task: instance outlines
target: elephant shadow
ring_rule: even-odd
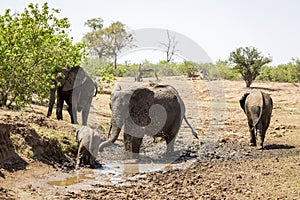
[[[294,146],[283,144],[269,144],[271,145],[267,145],[263,148],[266,150],[283,149],[292,149],[296,147]]]

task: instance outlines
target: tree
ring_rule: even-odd
[[[103,38],[104,37],[103,24],[103,20],[100,18],[92,18],[94,19],[90,19],[85,22],[85,25],[92,29],[92,31],[84,35],[83,40],[87,45],[87,46],[90,50],[92,54],[95,54],[101,59],[104,55],[105,57],[106,45]]]
[[[104,22],[102,18],[95,18],[87,20],[87,22],[85,22],[85,26],[86,25],[92,29],[93,31],[100,30],[103,28],[103,22]]]
[[[243,48],[242,47],[238,48],[234,51],[230,53],[229,61],[233,64],[234,64],[234,69],[238,71],[242,76],[245,81],[246,85],[246,87],[250,87],[250,86],[255,79],[259,74],[261,69],[264,65],[269,63],[272,61],[271,58],[269,58],[262,56],[260,52],[258,52],[256,48],[252,47],[247,47]]]
[[[83,39],[91,50],[92,52],[96,52],[99,58],[105,57],[113,59],[114,68],[117,69],[117,57],[123,48],[128,47],[132,47],[133,37],[131,33],[127,30],[124,24],[118,21],[113,23],[109,26],[103,29],[103,21],[100,17],[96,19],[92,19],[88,20],[85,24],[89,26],[92,30],[92,32],[88,32]]]
[[[167,35],[167,41],[166,43],[162,42],[160,44],[164,49],[165,54],[166,52],[166,60],[169,64],[172,60],[173,62],[173,57],[177,51],[176,48],[176,47],[178,43],[178,41],[176,39],[175,35],[171,36],[170,35],[169,30],[166,31]]]
[[[107,45],[106,45],[108,49],[108,56],[113,58],[114,69],[117,69],[117,57],[123,48],[128,47],[132,47],[133,38],[132,34],[127,31],[124,24],[120,22],[114,22],[108,27],[104,30],[105,32],[105,41]]]
[[[72,38],[69,38],[67,32],[70,25],[67,18],[58,19],[54,14],[59,14],[60,10],[54,9],[50,10],[46,2],[40,10],[38,5],[29,4],[22,13],[11,14],[9,8],[0,18],[0,106],[12,107],[14,105],[22,107],[32,101],[34,97],[43,98],[48,97],[50,88],[53,86],[53,80],[62,74],[59,73],[63,67],[71,67],[80,63],[84,54],[84,46],[82,43],[72,44]]]

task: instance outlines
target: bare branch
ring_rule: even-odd
[[[159,43],[161,47],[162,46],[165,50],[164,51],[166,54],[166,60],[167,62],[171,62],[172,61],[174,56],[176,52],[177,52],[179,51],[175,48],[177,48],[178,42],[176,39],[175,35],[171,36],[169,30],[166,30],[167,36],[167,42],[161,42]]]

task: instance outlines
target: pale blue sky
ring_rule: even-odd
[[[126,24],[130,29],[151,28],[157,28],[173,30],[186,36],[198,43],[207,53],[214,62],[220,59],[227,59],[231,51],[239,47],[250,46],[254,46],[265,55],[271,55],[273,59],[272,65],[289,62],[293,56],[295,58],[300,58],[300,1],[296,0],[185,0],[153,0],[149,1],[143,0],[86,0],[82,1],[78,0],[48,0],[50,7],[61,9],[61,15],[69,18],[71,25],[71,36],[73,36],[75,41],[80,41],[82,37],[89,29],[83,25],[87,19],[101,17],[107,25],[115,21],[120,21]],[[7,7],[14,11],[22,11],[25,6],[30,2],[37,3],[42,3],[46,1],[24,0],[0,0],[0,13],[2,14]]]

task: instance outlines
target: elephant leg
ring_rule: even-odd
[[[257,137],[259,149],[263,149],[264,136],[264,132],[263,127],[261,120],[260,120],[256,126]]]
[[[92,97],[89,97],[89,99],[87,103],[83,109],[82,112],[82,123],[83,125],[87,125],[88,116],[90,111],[90,107],[92,102]]]
[[[167,146],[166,153],[167,156],[172,156],[170,155],[174,154],[174,149],[175,139],[180,127],[180,126],[173,128],[172,130],[167,133],[166,132],[166,137],[164,138],[166,142]]]
[[[64,100],[61,95],[62,95],[60,91],[58,91],[57,96],[57,104],[56,115],[58,120],[62,120],[63,118],[62,112]]]
[[[73,122],[71,123],[76,124],[78,124],[77,115],[77,104],[73,103],[75,104],[72,104],[72,113],[71,117],[73,117]]]
[[[70,106],[68,106],[67,110],[69,114],[71,119],[71,123],[74,124],[74,120],[72,111],[72,107]]]
[[[167,157],[172,156],[174,154],[174,150],[175,138],[177,136],[171,135],[168,136],[164,138],[166,142],[167,146],[167,148],[165,154]]]
[[[76,104],[77,105],[75,101],[74,103],[71,101],[72,97],[71,97],[67,99],[66,102],[68,106],[67,110],[69,114],[71,119],[71,123],[74,124],[78,124],[77,117],[77,108]]]
[[[175,139],[179,131],[181,124],[181,120],[182,120],[179,115],[178,117],[177,115],[176,119],[170,128],[165,132],[165,136],[164,138],[166,142],[167,145],[166,154],[167,157],[172,156],[174,153],[174,149]]]
[[[83,146],[81,143],[78,147],[77,157],[76,160],[76,164],[75,169],[78,169],[79,168],[82,157],[82,152]]]
[[[94,160],[96,160],[95,157],[90,154],[89,155],[89,164],[91,168],[95,168],[96,161]]]
[[[249,145],[252,146],[256,146],[256,143],[255,130],[252,124],[248,123],[250,135],[250,141]]]
[[[126,157],[130,159],[138,159],[139,157],[140,146],[141,146],[143,138],[140,138],[132,136],[129,134],[124,133],[124,140],[125,150],[127,151],[127,155]]]
[[[128,134],[124,133],[124,142],[125,150],[127,151],[131,151],[131,136]]]
[[[50,90],[50,98],[48,110],[47,115],[47,117],[50,117],[52,113],[54,102],[55,104],[55,96],[56,90],[56,86],[55,84],[55,88]]]
[[[175,137],[168,137],[167,139],[166,137],[166,141],[167,147],[166,154],[167,156],[171,156],[174,152]]]

